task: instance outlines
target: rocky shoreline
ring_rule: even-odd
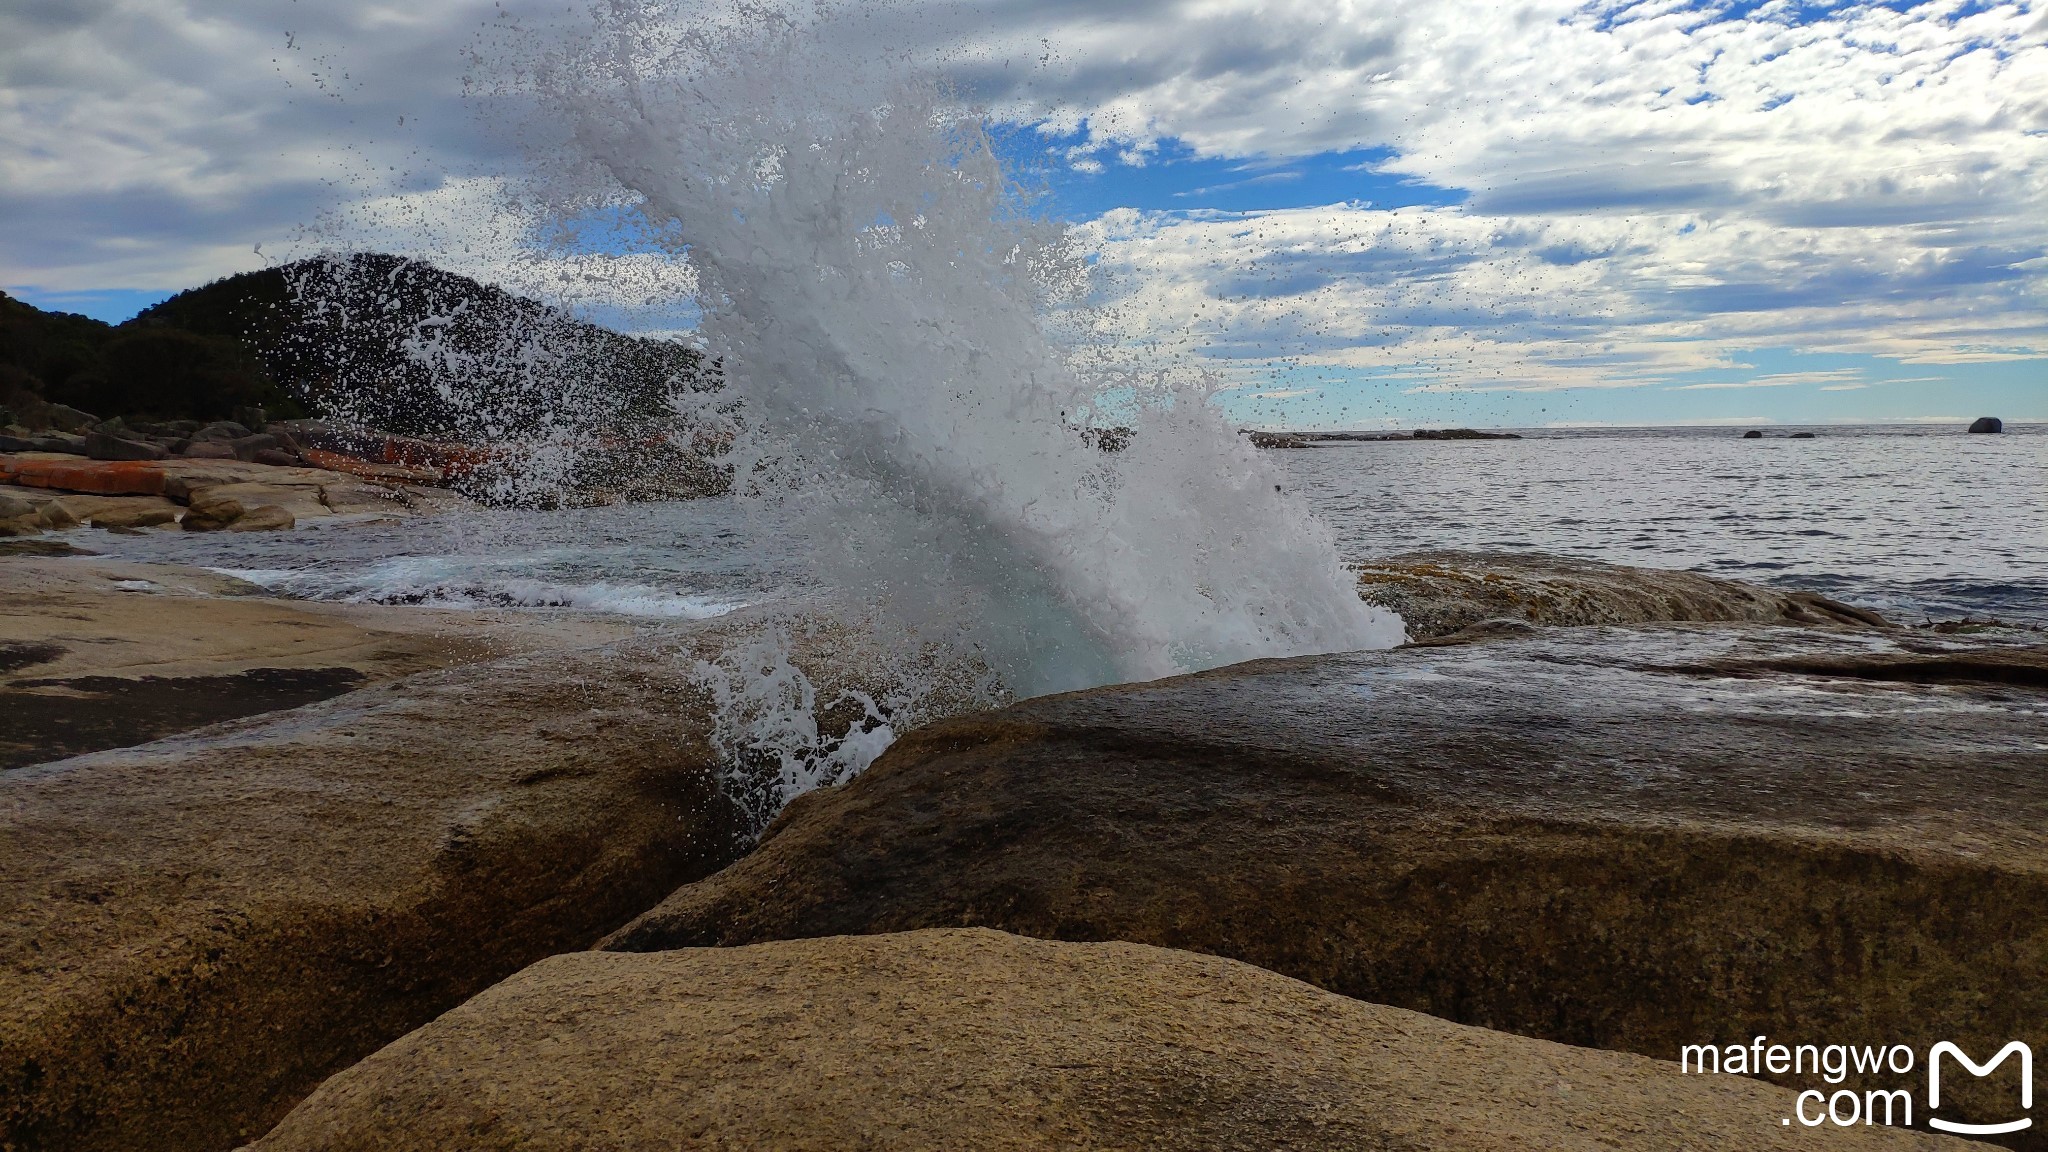
[[[12,1148],[569,1148],[599,1146],[958,1147],[1934,1147],[1947,1139],[1897,1130],[1792,1127],[1790,1085],[1676,1073],[1676,1047],[1802,1029],[1821,1041],[2037,1038],[2047,943],[2030,914],[2048,884],[2048,650],[2017,631],[1941,637],[1827,601],[1692,576],[1529,557],[1434,553],[1373,566],[1361,590],[1403,611],[1415,643],[1393,651],[1272,661],[1037,700],[911,732],[853,783],[800,798],[752,845],[707,741],[709,703],[687,672],[737,618],[640,636],[612,621],[276,601],[207,573],[94,560],[0,557],[0,599],[37,602],[0,618],[0,697],[111,698],[105,681],[214,683],[262,670],[329,677],[285,709],[121,729],[90,753],[47,761],[26,736],[0,784],[10,835],[0,841],[0,1146]],[[1943,1106],[1967,1117],[1990,1107],[1974,1082]]]

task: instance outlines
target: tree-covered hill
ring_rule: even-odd
[[[577,427],[631,427],[666,415],[668,397],[677,389],[703,385],[708,376],[698,352],[680,343],[621,335],[536,302],[414,260],[388,255],[358,254],[303,261],[223,279],[172,297],[117,327],[67,313],[44,312],[0,293],[0,404],[16,391],[97,414],[158,420],[227,418],[243,407],[264,407],[274,416],[316,415],[391,432],[465,439],[496,439],[562,423],[563,412],[574,409]]]

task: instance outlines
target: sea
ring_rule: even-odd
[[[1699,573],[1827,594],[1908,624],[1975,619],[2048,627],[2048,424],[2009,425],[2001,435],[1977,435],[1945,424],[1773,427],[1748,440],[1739,428],[1524,429],[1519,440],[1330,442],[1263,455],[1334,537],[1343,558],[1357,563],[1428,548],[1548,554]],[[654,621],[706,619],[742,606],[823,596],[791,527],[720,498],[547,511],[491,510],[434,518],[310,525],[289,533],[122,535],[79,529],[72,542],[103,555],[216,569],[286,596],[318,600],[608,613]]]

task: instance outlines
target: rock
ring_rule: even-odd
[[[1763,437],[1763,432],[1755,430],[1751,430],[1743,433],[1741,438],[1748,439],[1759,439]]]
[[[299,458],[282,449],[267,448],[254,451],[249,457],[251,462],[276,467],[294,467],[300,464]]]
[[[351,479],[343,479],[333,483],[321,485],[317,490],[320,502],[333,513],[339,515],[372,514],[385,514],[405,511],[407,506],[401,495],[390,487]]]
[[[1411,437],[1416,440],[1517,440],[1522,438],[1519,434],[1485,432],[1472,429],[1458,429],[1428,430],[1416,430]]]
[[[218,421],[206,425],[191,434],[191,439],[199,441],[232,441],[245,438],[253,434],[249,428],[239,423],[231,421]]]
[[[187,531],[210,531],[225,528],[246,514],[246,507],[238,500],[224,492],[220,486],[192,491],[188,497],[188,510],[182,522]]]
[[[165,497],[125,496],[109,497],[72,495],[53,501],[79,522],[83,522],[95,528],[141,528],[176,524],[184,510]]]
[[[162,446],[141,440],[129,439],[95,430],[86,436],[84,446],[88,457],[95,460],[118,461],[137,461],[162,459],[169,454]]]
[[[1255,431],[1249,433],[1249,441],[1254,447],[1269,449],[1286,449],[1311,447],[1311,442],[1305,438],[1285,433]]]
[[[4,491],[0,491],[0,520],[10,520],[31,517],[37,514],[37,506],[24,498]]]
[[[237,408],[235,412],[235,420],[255,432],[263,432],[266,428],[269,421],[266,410],[260,407],[245,407]]]
[[[330,450],[309,447],[303,450],[302,456],[307,463],[322,469],[367,479],[409,484],[434,485],[442,483],[447,475],[441,469],[397,464],[374,463]]]
[[[1357,998],[1545,1039],[1674,1058],[1683,1044],[1746,1042],[1758,1034],[1790,1042],[1930,1045],[1944,1038],[1987,1053],[2016,1038],[2047,1043],[2048,871],[2048,750],[2040,724],[2048,650],[1916,636],[1734,626],[1671,626],[1641,630],[1575,628],[1469,645],[1256,662],[1203,674],[1040,699],[911,732],[851,784],[798,798],[743,861],[674,895],[606,945],[635,951],[976,925],[1056,940],[1125,940],[1229,956]],[[1975,1081],[1956,1098],[1965,1118],[1994,1109]]]
[[[106,495],[164,495],[165,475],[163,468],[151,463],[135,461],[87,461],[50,453],[0,455],[0,482],[10,482],[27,487]]]
[[[43,417],[48,426],[62,432],[73,433],[82,433],[99,422],[97,417],[66,405],[52,403],[43,410]]]
[[[80,522],[70,508],[61,501],[53,500],[40,505],[39,516],[43,526],[53,531],[63,531],[78,527]]]
[[[265,505],[252,508],[226,525],[226,531],[243,532],[289,530],[295,527],[295,519],[291,511],[276,505]]]
[[[316,484],[271,484],[260,482],[233,482],[207,487],[188,497],[196,507],[222,500],[231,500],[248,511],[269,505],[279,507],[299,518],[320,519],[332,514],[320,498],[321,487]],[[269,472],[269,466],[258,466],[254,471]]]
[[[2002,433],[2003,429],[2002,421],[1995,417],[1979,417],[1968,428],[1968,433],[1987,434],[1995,434]]]
[[[1523,1039],[1345,999],[1240,963],[1123,943],[1061,944],[969,928],[643,956],[572,954],[544,960],[330,1080],[253,1148],[265,1152],[717,1147],[775,1149],[1673,1149],[1732,1147],[1806,1151],[1818,1134],[1776,1122],[1794,1111],[1793,1093],[1741,1078],[1680,1077],[1667,1063]],[[1873,1128],[1827,1133],[1831,1147],[1968,1148],[1931,1134]]]
[[[1444,637],[1488,620],[1521,619],[1539,625],[1631,624],[1680,621],[1785,623],[1884,628],[1890,625],[1878,614],[1810,593],[1784,592],[1688,572],[1628,567],[1534,553],[1490,553],[1443,550],[1410,553],[1359,565],[1361,597],[1400,613],[1413,641]]]
[[[275,436],[260,433],[224,442],[233,448],[238,458],[247,461],[253,461],[256,452],[277,449],[280,443]]]
[[[181,456],[193,459],[219,459],[230,460],[239,459],[235,450],[227,441],[213,440],[195,440],[190,441],[179,451]]]
[[[7,830],[0,847],[0,1147],[219,1150],[260,1134],[318,1082],[537,959],[588,944],[675,885],[719,866],[735,851],[729,805],[717,797],[706,719],[677,653],[606,649],[524,656],[430,674],[183,738],[0,774]]]
[[[12,453],[21,452],[41,451],[41,441],[35,438],[5,434],[0,434],[0,452]]]
[[[180,512],[174,508],[166,509],[139,510],[133,512],[105,513],[97,514],[87,521],[89,526],[98,529],[135,529],[178,524]]]
[[[1793,439],[1813,439],[1817,437],[1813,432],[1796,432],[1791,434],[1788,438]]]

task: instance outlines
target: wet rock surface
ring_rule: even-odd
[[[1200,675],[1037,700],[910,734],[854,783],[798,799],[746,860],[679,892],[609,940],[610,949],[645,950],[976,924],[1049,939],[1133,941],[1232,957],[1351,996],[1529,1036],[1675,1059],[1681,1044],[1746,1042],[1758,1034],[1793,1042],[1894,1044],[2048,1042],[2048,762],[2048,699],[2028,684],[2048,662],[2041,649],[1886,633],[1678,624],[1650,629],[1567,628],[1480,643],[1252,663]],[[1973,1080],[1945,1104],[1967,1117],[2003,1105],[2004,1096]]]
[[[223,1149],[259,1135],[319,1081],[538,958],[587,945],[677,884],[710,871],[735,853],[730,805],[716,796],[703,716],[673,655],[611,648],[537,652],[411,677],[296,709],[164,741],[0,774],[0,846],[0,1147],[44,1149]],[[12,648],[29,677],[60,667],[66,655]]]
[[[1889,626],[1878,614],[1809,592],[1784,592],[1683,571],[1629,567],[1533,553],[1492,553],[1444,550],[1409,553],[1358,566],[1361,596],[1401,614],[1414,641],[1443,637],[1492,619],[1516,619],[1547,626],[1618,625],[1680,621],[1743,622],[1876,628]]]
[[[978,930],[947,930],[633,956],[583,953],[546,959],[330,1080],[255,1147],[265,1152],[719,1147],[795,1149],[1338,1148],[1416,1149],[1963,1148],[1957,1141],[1883,1128],[1819,1131],[1780,1124],[1794,1109],[1793,1093],[1739,1077],[1680,1077],[1672,1064],[1520,1038],[1345,999],[1239,962],[1123,943],[1061,944]]]

